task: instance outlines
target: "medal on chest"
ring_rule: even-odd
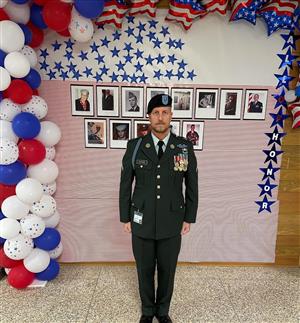
[[[187,171],[188,161],[188,152],[187,148],[183,148],[181,152],[176,155],[174,155],[174,171],[181,171],[179,172],[185,171],[183,172]]]

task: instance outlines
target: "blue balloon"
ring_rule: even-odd
[[[11,0],[15,3],[18,4],[24,4],[28,2],[30,0]]]
[[[0,209],[0,220],[4,219],[5,218],[6,218]]]
[[[53,259],[50,259],[50,262],[48,266],[45,270],[41,272],[36,274],[35,277],[39,280],[48,281],[52,280],[57,277],[59,273],[60,267],[57,261]]]
[[[4,64],[4,60],[7,54],[3,51],[0,49],[0,66],[2,66],[3,68]]]
[[[84,0],[75,0],[74,4],[77,11],[84,17],[92,19],[97,17],[102,13],[104,6],[104,1],[102,0],[92,0],[88,1]]]
[[[43,234],[38,237],[33,239],[34,241],[35,246],[41,249],[49,251],[57,247],[61,240],[61,238],[60,234],[57,229],[51,228],[46,228],[43,233]]]
[[[3,245],[5,242],[7,240],[1,237],[0,238],[0,245]]]
[[[0,103],[3,99],[3,95],[1,91],[0,92]]]
[[[31,113],[27,112],[22,112],[18,114],[17,114],[12,121],[12,126],[13,130],[17,136],[23,139],[32,139],[38,135],[40,131],[41,127],[40,122],[36,116]]]
[[[26,177],[26,175],[27,171],[25,166],[22,162],[18,161],[15,162],[7,165],[4,165],[0,164],[0,183],[7,185],[15,185]]]
[[[298,97],[300,97],[300,86],[297,86],[295,89],[295,95]]]
[[[32,89],[36,89],[40,86],[41,82],[41,78],[40,74],[36,70],[31,68],[30,71],[25,78],[23,78],[30,86]]]
[[[23,24],[19,23],[18,25],[19,25],[23,32],[25,37],[25,44],[27,45],[31,43],[32,39],[32,33],[29,27]]]
[[[33,24],[37,27],[41,29],[45,29],[48,27],[44,21],[42,14],[43,8],[44,7],[34,4],[31,6],[30,13],[30,19]]]

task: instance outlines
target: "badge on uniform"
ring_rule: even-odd
[[[140,224],[142,224],[143,215],[144,214],[138,211],[134,211],[134,215],[133,222]]]
[[[177,154],[179,155],[174,155],[174,171],[187,171],[188,161],[188,152],[186,148],[183,148],[182,151],[182,153]]]

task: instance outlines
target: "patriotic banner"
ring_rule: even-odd
[[[289,106],[289,110],[290,110],[293,116],[293,120],[292,127],[294,129],[300,127],[300,103],[298,102]]]
[[[202,0],[201,3],[203,7],[206,11],[206,13],[205,15],[209,13],[217,12],[222,15],[226,15],[229,5],[229,0]]]
[[[156,6],[159,1],[160,0],[131,0],[129,15],[134,16],[140,14],[146,14],[150,17],[152,18],[156,16]]]

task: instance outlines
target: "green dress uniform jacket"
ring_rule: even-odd
[[[124,223],[131,221],[132,234],[142,238],[159,240],[175,236],[181,233],[183,221],[190,223],[195,223],[198,204],[198,184],[197,161],[193,149],[193,144],[182,137],[178,137],[171,133],[166,149],[161,159],[158,159],[151,134],[144,136],[137,152],[133,169],[132,160],[133,153],[139,138],[131,139],[127,145],[127,149],[122,161],[122,166],[119,197],[120,221]],[[176,156],[182,156],[183,152],[188,158],[187,171],[174,170]],[[134,222],[134,213],[136,212],[143,217],[141,223]],[[132,183],[135,178],[135,186],[132,194]],[[185,183],[185,193],[183,196],[183,180]]]

